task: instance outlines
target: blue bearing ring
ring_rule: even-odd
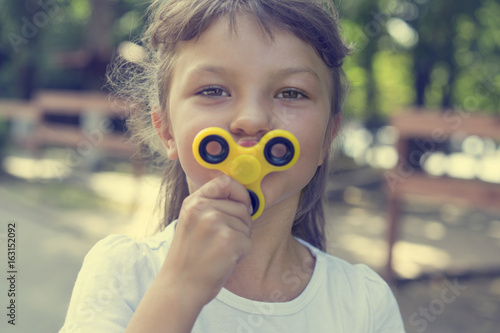
[[[256,193],[251,190],[248,190],[248,192],[250,196],[252,207],[253,210],[251,216],[253,216],[258,210],[260,206],[260,203],[258,198],[256,194]]]
[[[269,140],[264,149],[264,155],[267,161],[271,164],[275,166],[283,166],[288,164],[293,159],[295,151],[294,147],[290,140],[282,137],[276,137]],[[272,148],[277,144],[281,144],[285,146],[286,150],[285,154],[281,157],[277,157],[272,154]]]
[[[200,143],[199,148],[199,153],[201,158],[206,162],[212,164],[217,164],[223,162],[227,157],[229,153],[229,146],[225,139],[218,135],[209,135],[203,139]],[[221,151],[216,155],[209,154],[206,149],[207,145],[212,142],[216,142],[220,145]]]

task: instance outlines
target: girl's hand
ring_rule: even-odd
[[[215,297],[223,286],[239,260],[251,251],[251,242],[250,238],[252,224],[251,215],[251,202],[247,190],[239,183],[225,174],[210,181],[186,198],[183,203],[170,249],[162,269],[172,284],[171,287],[181,288],[185,291],[184,295],[194,301],[196,305],[205,305]]]
[[[183,203],[171,246],[162,268],[138,306],[127,328],[126,333],[145,332],[179,333],[190,332],[202,308],[217,295],[239,260],[250,252],[251,248],[250,238],[252,222],[250,215],[251,202],[247,190],[235,180],[224,175],[210,181],[186,198]]]

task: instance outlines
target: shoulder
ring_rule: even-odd
[[[172,228],[168,228],[147,239],[139,240],[123,235],[111,235],[96,243],[86,256],[75,283],[64,326],[61,332],[73,332],[77,328],[83,331],[102,332],[123,332],[140,301],[154,279],[163,262],[170,245],[170,233]]]
[[[371,268],[364,264],[352,264],[344,260],[327,253],[319,252],[325,262],[326,269],[328,274],[342,277],[345,282],[352,284],[357,284],[357,286],[371,293],[378,292],[390,292],[390,288],[382,277]]]
[[[144,239],[135,239],[129,236],[116,234],[108,236],[95,244],[86,256],[83,263],[83,267],[93,266],[94,268],[103,272],[112,267],[117,268],[157,271],[159,265],[163,262],[171,242],[173,229],[169,227],[163,231],[159,232],[152,236]]]
[[[358,297],[363,296],[369,299],[382,297],[386,295],[393,295],[391,290],[383,278],[372,269],[364,264],[352,264],[344,260],[330,254],[318,250],[315,255],[318,261],[320,261],[324,266],[324,272],[328,282],[335,281],[335,284],[344,289],[356,294]]]
[[[311,250],[316,257],[318,269],[322,274],[324,280],[322,292],[331,299],[336,299],[345,312],[346,318],[355,314],[358,319],[363,318],[363,322],[375,332],[404,332],[404,330],[399,308],[393,293],[391,289],[384,279],[372,269],[363,264],[352,264],[344,260],[314,248]]]
[[[101,289],[105,288],[109,285],[115,285],[119,284],[131,288],[127,290],[136,290],[139,294],[144,292],[157,274],[166,256],[171,240],[173,230],[170,226],[164,230],[146,239],[138,240],[125,235],[111,235],[97,242],[85,257],[76,282],[74,293],[82,290],[86,292],[90,290]]]

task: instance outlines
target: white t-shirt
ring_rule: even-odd
[[[373,271],[365,265],[352,265],[340,259],[325,253],[300,240],[317,259],[311,279],[303,292],[296,298],[287,302],[259,302],[243,298],[223,288],[217,296],[203,308],[194,325],[192,332],[217,333],[285,332],[344,333],[399,333],[404,331],[399,309],[391,291],[385,282]],[[168,251],[175,230],[173,222],[163,231],[145,240],[134,240],[126,236],[116,235],[109,236],[96,244],[87,255],[77,279],[73,292],[65,323],[60,333],[111,333],[124,331],[140,301],[157,275]],[[300,273],[284,276],[283,290],[297,286]],[[279,297],[279,289],[275,297]]]

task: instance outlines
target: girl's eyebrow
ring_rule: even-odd
[[[285,78],[289,76],[300,74],[308,74],[314,77],[314,79],[320,82],[321,80],[320,75],[315,71],[309,67],[303,66],[299,66],[301,67],[292,67],[279,70],[274,74],[273,73],[273,77],[277,79],[281,79]]]
[[[187,77],[191,77],[205,73],[211,73],[220,75],[224,75],[227,74],[227,70],[221,66],[208,65],[204,65],[202,66],[196,67],[188,71]]]
[[[316,81],[321,82],[321,79],[319,74],[311,68],[306,66],[300,66],[296,67],[291,67],[278,70],[270,76],[274,79],[283,79],[290,76],[301,74],[306,74],[312,76]],[[205,73],[210,73],[224,76],[229,74],[228,70],[222,66],[208,65],[201,65],[203,66],[196,67],[188,71],[188,77],[195,77],[198,75]]]

